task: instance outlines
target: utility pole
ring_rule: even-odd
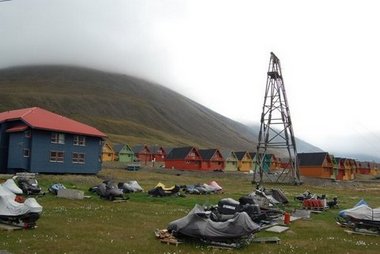
[[[289,108],[284,85],[280,62],[279,58],[272,52],[271,53],[267,76],[267,80],[263,107],[261,117],[261,122],[258,140],[254,172],[253,177],[253,182],[261,186],[264,176],[271,182],[284,182],[297,184],[301,184],[297,158],[297,152],[296,145]],[[285,163],[282,163],[283,167],[277,175],[269,174],[269,167],[264,167],[265,163],[268,163],[267,158],[270,153],[282,149],[287,151],[282,151],[281,156],[286,154]]]

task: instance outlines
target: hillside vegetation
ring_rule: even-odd
[[[0,112],[20,108],[38,106],[79,121],[93,126],[106,133],[113,142],[125,142],[133,145],[139,143],[158,144],[170,146],[191,145],[202,147],[213,147],[237,150],[255,150],[257,139],[257,128],[248,127],[225,117],[165,87],[126,75],[108,73],[100,71],[76,67],[60,66],[27,66],[0,70]],[[312,150],[316,148],[309,145],[305,146]]]

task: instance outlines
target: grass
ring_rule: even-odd
[[[118,169],[104,169],[96,176],[64,175],[39,175],[38,180],[45,191],[50,184],[57,182],[63,183],[66,187],[84,190],[92,198],[81,200],[70,200],[58,198],[50,194],[37,197],[38,202],[43,206],[43,215],[37,222],[38,228],[31,230],[0,231],[0,250],[6,250],[12,253],[148,253],[378,253],[380,245],[380,237],[372,236],[349,235],[340,227],[335,224],[335,217],[340,209],[332,209],[320,214],[313,215],[311,220],[296,221],[292,223],[289,230],[281,234],[265,232],[259,232],[256,236],[277,236],[281,238],[281,244],[252,244],[242,249],[232,250],[210,249],[206,246],[196,243],[186,243],[176,246],[163,244],[155,239],[153,232],[156,228],[163,229],[172,221],[184,216],[193,208],[194,204],[216,204],[222,197],[231,197],[237,199],[241,196],[249,193],[253,190],[249,175],[229,173],[195,173],[169,171],[161,169],[130,172]],[[102,181],[102,179],[112,179],[116,181],[137,180],[141,186],[147,190],[151,189],[160,181],[166,185],[204,183],[215,179],[225,190],[225,194],[176,197],[153,198],[144,193],[131,194],[127,202],[116,203],[103,200],[88,192],[88,188]],[[291,198],[307,190],[320,194],[325,194],[329,197],[337,196],[341,202],[341,209],[352,207],[360,198],[364,198],[373,207],[380,207],[379,184],[358,184],[347,186],[335,185],[321,186],[311,185],[293,186],[273,184],[266,187],[281,188],[292,202],[285,209],[291,210],[300,206]]]

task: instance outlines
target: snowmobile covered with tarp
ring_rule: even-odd
[[[185,238],[201,240],[206,243],[221,245],[225,245],[227,244],[231,247],[239,247],[247,241],[253,238],[253,234],[259,230],[260,226],[253,222],[246,212],[240,212],[236,213],[230,218],[226,220],[220,221],[213,220],[211,216],[212,212],[204,209],[201,205],[195,205],[193,209],[185,216],[169,223],[167,229],[176,237],[180,239],[185,239]]]
[[[349,228],[355,231],[365,230],[369,232],[369,233],[380,234],[380,208],[373,208],[369,207],[367,203],[363,199],[352,208],[340,211],[337,218],[337,222],[341,225]]]
[[[23,192],[16,184],[13,179],[9,179],[4,183],[0,185],[0,222],[13,225],[18,226],[25,228],[34,228],[36,225],[36,221],[39,219],[42,212],[42,206],[33,198],[27,198],[25,199],[20,196]]]
[[[170,187],[166,187],[165,185],[160,182],[154,187],[154,188],[148,191],[148,194],[154,197],[162,197],[167,196],[178,195],[180,190],[180,186],[179,185],[175,185]]]
[[[187,185],[181,186],[183,190],[184,191],[189,194],[212,194],[222,192],[223,189],[222,188],[219,184],[214,181],[212,181],[208,184],[204,183],[205,184],[201,184]]]
[[[142,192],[144,191],[142,187],[139,185],[137,181],[130,181],[126,182],[119,182],[118,184],[118,188],[122,190],[123,190],[124,193],[131,193],[138,192]]]
[[[62,183],[56,183],[52,184],[50,187],[49,185],[48,191],[53,194],[56,195],[57,195],[59,190],[63,189],[67,189],[66,188]]]
[[[97,193],[100,197],[112,201],[116,199],[126,200],[129,198],[125,196],[123,190],[119,188],[117,184],[112,181],[103,181],[102,183],[96,186],[90,188],[89,191]]]

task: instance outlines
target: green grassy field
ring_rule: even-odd
[[[274,187],[282,189],[292,202],[284,209],[291,210],[301,206],[293,201],[293,197],[308,190],[314,193],[325,194],[329,197],[338,196],[340,203],[340,209],[331,209],[321,214],[313,214],[311,220],[300,220],[292,222],[288,231],[280,234],[265,232],[256,233],[257,237],[266,236],[278,236],[281,240],[281,244],[251,244],[245,248],[230,250],[209,248],[201,244],[195,243],[184,243],[177,246],[164,244],[155,239],[154,230],[166,228],[169,222],[184,216],[192,209],[195,204],[216,204],[221,198],[228,197],[236,199],[253,191],[249,175],[226,173],[191,173],[167,171],[163,169],[145,170],[130,172],[118,169],[104,169],[97,176],[49,175],[39,175],[38,180],[45,191],[51,183],[60,182],[67,187],[82,190],[92,198],[81,200],[70,200],[59,198],[50,194],[37,197],[38,202],[43,206],[43,215],[37,222],[38,227],[31,230],[0,231],[0,251],[5,250],[12,253],[167,253],[298,253],[379,253],[380,247],[380,237],[374,236],[350,235],[335,223],[335,217],[341,209],[352,207],[360,198],[364,198],[373,207],[380,207],[380,183],[367,184],[357,183],[342,186],[338,184],[326,184],[293,186],[287,185],[266,185],[267,188]],[[102,200],[95,195],[88,192],[88,188],[101,182],[104,178],[119,181],[137,180],[142,187],[146,190],[153,188],[159,181],[167,185],[205,183],[215,179],[224,189],[224,194],[208,195],[188,195],[184,197],[173,197],[157,198],[149,197],[147,193],[130,194],[130,199],[125,202],[113,202]]]

